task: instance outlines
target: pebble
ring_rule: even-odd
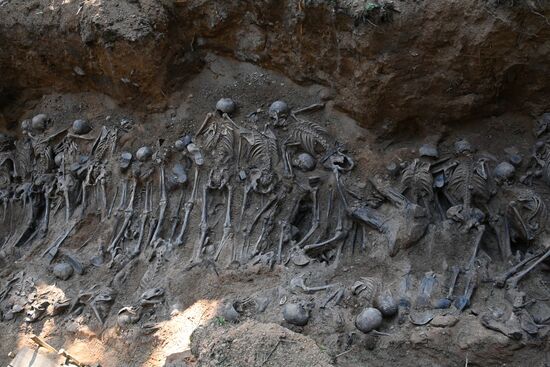
[[[139,148],[137,152],[136,153],[136,157],[139,161],[143,162],[146,161],[152,157],[153,153],[152,149],[150,147],[146,146]]]
[[[457,324],[459,320],[458,317],[451,315],[440,315],[436,316],[431,320],[430,325],[436,327],[451,327]]]

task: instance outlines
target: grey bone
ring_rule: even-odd
[[[72,223],[74,224],[60,236],[57,239],[43,254],[42,257],[46,256],[47,257],[49,262],[51,263],[51,262],[56,256],[62,243],[64,242],[76,225],[76,223]]]
[[[320,224],[320,209],[318,197],[318,188],[314,187],[311,192],[312,199],[313,203],[313,217],[310,229],[308,231],[300,241],[295,246],[303,247],[304,243],[313,235],[318,228]]]
[[[222,238],[219,244],[215,254],[214,261],[217,261],[219,257],[221,252],[227,244],[233,237],[233,230],[231,220],[231,213],[232,191],[232,186],[228,184],[228,195],[226,207],[226,214],[224,223],[223,228],[223,233]]]
[[[145,192],[144,208],[140,216],[140,226],[138,238],[135,248],[131,254],[131,258],[138,256],[141,252],[141,246],[143,241],[145,229],[146,222],[148,221],[149,215],[151,212],[150,195],[150,191],[151,187],[149,182],[147,182]]]
[[[118,244],[129,224],[134,211],[133,204],[134,204],[135,192],[137,184],[135,178],[132,183],[132,187],[131,190],[129,203],[124,212],[124,220],[121,227],[118,231],[109,247],[108,251],[112,253],[114,259],[114,254]]]
[[[200,238],[195,249],[193,257],[191,262],[198,262],[202,254],[203,250],[206,245],[208,241],[208,216],[207,209],[208,189],[206,184],[203,187],[202,199],[201,212],[201,218],[199,226],[200,230]]]
[[[198,167],[195,170],[195,176],[194,178],[192,192],[189,199],[184,206],[184,217],[183,222],[178,235],[175,241],[175,245],[179,246],[183,245],[183,240],[186,230],[188,226],[190,215],[194,206],[196,198],[196,193],[198,185]]]
[[[536,259],[542,256],[542,252],[537,254],[532,254],[531,256],[527,257],[523,260],[517,264],[513,266],[504,272],[495,277],[495,285],[498,287],[503,287],[508,279],[514,274],[518,272],[523,266]]]
[[[303,277],[303,274],[296,276],[291,279],[290,284],[291,288],[298,288],[302,290],[304,292],[309,294],[312,293],[325,290],[330,288],[333,286],[332,284],[323,286],[312,287],[308,287],[305,283],[305,281]]]
[[[159,215],[157,224],[154,232],[152,238],[149,243],[150,244],[154,242],[159,238],[160,232],[164,223],[165,213],[166,215],[167,199],[167,195],[165,183],[165,175],[164,164],[162,164],[160,171],[160,188],[159,211]]]
[[[518,283],[521,279],[527,275],[542,262],[547,258],[550,257],[550,249],[548,249],[542,256],[526,269],[520,272],[514,276],[508,279],[506,282],[509,288],[516,288]]]

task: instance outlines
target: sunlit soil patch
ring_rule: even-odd
[[[159,324],[160,328],[156,331],[154,335],[159,342],[144,365],[148,367],[159,366],[163,366],[166,359],[169,355],[176,353],[180,353],[190,349],[190,336],[196,328],[204,324],[214,316],[219,301],[205,300],[199,300],[183,311],[174,310],[170,319]]]

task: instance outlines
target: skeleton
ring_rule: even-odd
[[[496,222],[491,224],[496,232],[502,258],[506,259],[510,258],[512,254],[510,242],[530,244],[544,229],[546,225],[548,212],[545,204],[541,197],[531,190],[525,189],[517,189],[511,191],[513,198],[506,206],[504,214],[500,216]]]
[[[489,172],[486,165],[487,159],[482,158],[475,161],[469,146],[468,146],[462,148],[459,152],[460,156],[453,171],[451,173],[447,187],[447,193],[451,203],[455,206],[460,205],[460,211],[461,221],[467,223],[467,229],[469,229],[477,223],[477,219],[474,213],[474,208],[472,207],[474,200],[479,199],[485,202],[489,200],[491,193],[489,186]]]

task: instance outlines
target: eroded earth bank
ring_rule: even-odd
[[[14,355],[36,348],[31,335],[69,353],[83,364],[107,366],[502,366],[544,366],[550,364],[550,257],[547,228],[550,193],[550,6],[546,1],[318,1],[0,0],[0,364],[7,365]]]

